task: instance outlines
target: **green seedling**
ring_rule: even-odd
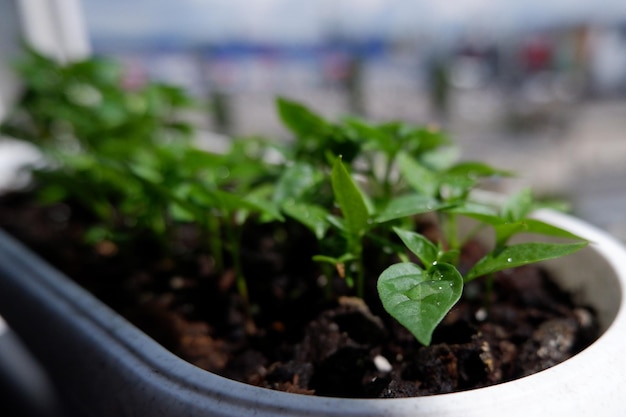
[[[382,273],[378,280],[378,292],[384,307],[395,319],[412,333],[420,343],[426,345],[430,344],[433,331],[445,316],[461,297],[463,288],[463,279],[458,271],[453,265],[444,263],[431,265],[428,269],[424,269],[413,263],[399,263],[391,266]]]
[[[90,239],[132,239],[132,233],[149,233],[166,247],[179,226],[188,222],[196,225],[219,272],[232,268],[243,308],[252,322],[248,282],[243,272],[241,247],[244,228],[257,223],[296,220],[318,240],[318,254],[314,257],[330,281],[332,272],[345,279],[355,294],[366,299],[367,279],[378,277],[377,286],[382,305],[423,344],[431,343],[433,331],[462,295],[465,283],[485,275],[490,281],[498,271],[571,254],[587,243],[567,232],[528,217],[537,206],[528,190],[516,194],[499,208],[473,201],[471,192],[485,180],[511,175],[479,162],[458,161],[458,150],[441,131],[396,122],[372,124],[353,117],[331,122],[301,104],[282,98],[277,99],[278,114],[295,139],[283,147],[266,140],[234,140],[230,151],[218,154],[200,150],[191,145],[194,128],[180,119],[179,112],[190,109],[195,103],[177,87],[154,83],[130,90],[120,85],[120,67],[108,61],[94,59],[62,66],[31,51],[19,66],[27,90],[1,127],[0,131],[38,143],[52,163],[38,173],[40,196],[47,201],[76,200],[96,218],[99,224],[87,234]],[[459,271],[459,253],[465,243],[485,227],[494,231],[494,248],[467,271]],[[424,214],[437,219],[444,238],[434,243],[416,231]],[[570,243],[514,243],[513,238],[524,232],[568,239]],[[458,217],[468,217],[477,223],[476,228],[462,236]],[[373,257],[382,267],[366,271],[364,253],[379,252]],[[278,153],[282,159],[269,163],[266,156]]]
[[[344,249],[339,249],[337,245],[315,259],[325,263],[334,264],[342,277],[353,287],[353,275],[356,275],[356,294],[363,294],[363,268],[362,252],[365,239],[383,248],[393,245],[389,240],[391,224],[449,205],[432,197],[415,192],[398,172],[398,155],[410,152],[413,158],[431,163],[442,163],[442,155],[450,155],[449,150],[441,151],[437,160],[435,151],[451,143],[442,133],[431,129],[413,127],[406,124],[394,122],[375,125],[352,117],[336,123],[327,122],[323,117],[302,105],[285,99],[278,99],[278,109],[282,120],[295,135],[293,148],[282,152],[289,164],[278,186],[278,193],[284,213],[302,223],[312,231],[323,247],[332,238],[331,234],[338,232],[345,241]],[[330,164],[331,170],[330,176],[331,194],[320,179],[326,176],[325,171]],[[341,216],[331,215],[334,207],[340,208]],[[363,190],[353,178],[357,176],[362,179]],[[340,162],[335,155],[341,155]]]
[[[369,207],[362,193],[347,171],[340,158],[336,158],[331,174],[332,186],[336,201],[342,213],[342,219],[334,218],[335,225],[343,231],[347,242],[347,253],[351,258],[356,260],[358,265],[357,278],[357,294],[363,298],[364,278],[364,272],[362,266],[362,262],[363,246],[362,239],[365,234],[372,225]]]
[[[29,48],[16,64],[24,88],[16,106],[10,111],[0,128],[0,132],[18,138],[31,141],[42,146],[88,149],[123,155],[130,145],[140,146],[147,142],[180,140],[189,137],[193,130],[192,126],[179,118],[180,112],[197,106],[189,95],[181,88],[161,83],[151,82],[144,85],[124,88],[121,83],[123,73],[121,66],[114,61],[100,58],[92,58],[64,65]]]
[[[291,165],[287,166],[279,177],[271,199],[281,208],[283,213],[301,223],[311,231],[318,240],[323,240],[330,226],[328,215],[329,198],[325,196],[324,185],[326,178],[323,172],[307,162],[297,161]]]
[[[273,188],[258,179],[272,175],[265,164],[258,159],[250,159],[251,156],[240,143],[235,143],[230,152],[223,155],[213,154],[191,148],[177,163],[178,174],[183,176],[168,188],[170,192],[170,203],[176,203],[169,207],[170,213],[177,213],[178,221],[190,222],[200,226],[200,230],[204,231],[209,243],[209,251],[213,256],[215,267],[218,272],[223,272],[224,268],[223,251],[230,255],[236,285],[244,307],[248,312],[250,304],[247,281],[244,274],[240,249],[242,245],[242,233],[246,223],[252,219],[263,221],[283,221],[283,216],[279,208],[271,199]],[[152,187],[162,187],[157,183],[151,183]],[[245,164],[240,160],[245,156]]]
[[[362,151],[359,156],[364,167],[358,171],[368,179],[368,186],[371,190],[373,199],[385,202],[405,192],[406,188],[403,178],[397,175],[397,164],[398,158],[401,153],[409,154],[417,160],[427,157],[433,150],[442,148],[451,143],[441,132],[431,129],[410,126],[403,123],[393,122],[376,125],[354,118],[348,118],[344,124],[344,129],[357,139],[362,145]]]
[[[456,249],[445,249],[441,243],[437,245],[419,233],[396,228],[395,231],[406,246],[420,261],[421,265],[406,262],[393,265],[381,274],[378,281],[378,291],[385,309],[414,335],[424,345],[430,344],[433,331],[461,296],[464,284],[481,276],[488,276],[487,289],[491,288],[494,274],[499,271],[569,255],[585,247],[588,243],[577,236],[554,226],[527,217],[533,205],[529,191],[525,190],[506,201],[499,216],[494,214],[486,214],[487,210],[472,210],[452,209],[441,212],[456,215],[460,213],[482,220],[481,226],[493,226],[496,243],[493,249],[476,263],[463,277],[455,264],[458,252]],[[524,232],[560,238],[573,239],[575,243],[550,243],[538,242],[509,244],[510,238]]]
[[[446,206],[432,199],[417,195],[408,195],[391,200],[388,204],[379,209],[374,208],[364,193],[354,180],[342,162],[341,158],[337,158],[334,163],[331,174],[331,180],[336,204],[341,211],[341,217],[333,216],[328,217],[329,222],[346,238],[346,252],[337,260],[337,264],[343,265],[346,260],[352,261],[356,271],[356,283],[357,295],[362,297],[364,292],[364,279],[363,250],[365,237],[375,239],[374,229],[379,229],[380,239],[384,245],[388,245],[385,232],[395,219],[409,218],[437,210]],[[344,275],[352,284],[351,269],[346,269]],[[331,263],[334,258],[319,258]]]
[[[306,161],[317,167],[325,167],[335,155],[342,155],[344,160],[351,163],[361,153],[361,144],[351,132],[340,125],[328,121],[302,104],[282,98],[278,98],[277,105],[279,115],[284,125],[295,134],[296,138],[289,150],[289,158],[293,160]]]

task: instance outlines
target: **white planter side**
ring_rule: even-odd
[[[345,399],[313,397],[267,390],[225,379],[197,368],[173,355],[65,277],[48,266],[4,234],[0,232],[0,312],[45,365],[68,402],[82,415],[91,416],[310,416],[460,416],[464,417],[515,416],[566,416],[579,415],[622,416],[622,392],[626,382],[626,312],[623,306],[626,284],[626,250],[607,234],[577,219],[553,211],[542,211],[536,216],[588,239],[593,243],[580,253],[548,263],[550,268],[569,280],[562,283],[598,310],[605,332],[595,343],[568,361],[534,375],[500,385],[458,393],[406,399]]]

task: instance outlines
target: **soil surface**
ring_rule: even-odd
[[[218,275],[203,245],[204,239],[192,225],[182,225],[166,240],[172,244],[165,247],[148,235],[121,242],[103,241],[96,245],[86,245],[81,238],[91,219],[79,208],[60,203],[42,209],[27,193],[0,197],[0,227],[19,239],[177,355],[202,368],[233,379],[268,388],[311,395],[383,398],[419,396],[473,389],[499,383],[541,371],[571,357],[592,342],[599,335],[595,313],[585,306],[575,305],[570,296],[559,289],[543,269],[528,266],[498,273],[490,299],[485,299],[484,283],[478,280],[467,285],[463,297],[439,326],[429,347],[421,346],[406,329],[396,323],[382,308],[375,291],[376,276],[387,266],[367,265],[369,287],[364,300],[355,298],[342,279],[334,275],[330,283],[310,257],[318,252],[314,238],[295,224],[253,226],[246,229],[243,238],[244,269],[250,289],[250,320],[235,289],[235,276],[230,268]],[[475,241],[464,249],[462,266],[469,267],[484,251]],[[378,259],[372,253],[364,259]]]

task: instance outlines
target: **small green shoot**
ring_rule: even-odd
[[[363,250],[362,238],[371,225],[369,209],[362,192],[358,187],[342,163],[341,158],[337,158],[333,166],[331,176],[332,186],[337,203],[342,212],[343,220],[343,229],[347,242],[347,253],[360,264]],[[357,273],[357,294],[363,298],[364,278],[364,271],[360,267]]]
[[[586,246],[587,242],[567,231],[525,216],[531,212],[533,205],[532,195],[528,191],[524,190],[507,201],[501,209],[501,216],[485,214],[486,210],[465,211],[466,215],[481,219],[484,225],[493,226],[496,243],[493,249],[482,258],[462,277],[455,264],[458,257],[457,249],[444,250],[441,244],[436,245],[424,236],[416,232],[394,228],[395,232],[406,246],[420,261],[422,265],[403,263],[392,265],[381,274],[378,281],[378,291],[385,309],[402,324],[422,343],[426,345],[430,343],[435,327],[459,299],[456,295],[462,293],[464,284],[481,276],[488,276],[487,288],[491,289],[494,273],[504,270],[573,254]],[[509,239],[522,232],[526,232],[559,238],[574,239],[575,243],[551,243],[537,242],[508,244]],[[424,276],[437,277],[449,285],[437,284],[432,281],[428,281],[433,293],[422,297]],[[516,206],[512,201],[520,201],[520,206]],[[440,214],[446,215],[445,208]],[[457,242],[462,239],[454,238]]]

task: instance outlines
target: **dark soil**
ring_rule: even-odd
[[[327,289],[318,266],[310,258],[317,251],[315,240],[295,224],[254,226],[247,229],[244,236],[244,268],[250,288],[253,323],[247,318],[235,290],[232,270],[216,275],[211,258],[202,248],[203,240],[196,229],[189,225],[179,227],[166,252],[154,239],[144,236],[123,243],[106,241],[92,247],[80,240],[90,217],[78,209],[61,203],[41,209],[26,193],[0,197],[0,227],[19,238],[40,255],[81,284],[173,352],[193,364],[229,378],[264,387],[296,393],[348,397],[410,397],[465,390],[501,383],[540,371],[571,357],[592,342],[599,334],[594,311],[574,304],[570,296],[559,289],[542,268],[524,267],[506,271],[497,275],[491,299],[485,300],[482,282],[472,282],[466,287],[464,299],[456,305],[435,333],[431,346],[425,348],[384,312],[375,294],[375,280],[383,266],[368,265],[370,285],[365,301],[354,298],[342,279],[333,276],[332,291],[341,297],[325,297]],[[474,242],[462,254],[468,266],[484,252]],[[365,259],[376,259],[375,254],[368,254]]]

